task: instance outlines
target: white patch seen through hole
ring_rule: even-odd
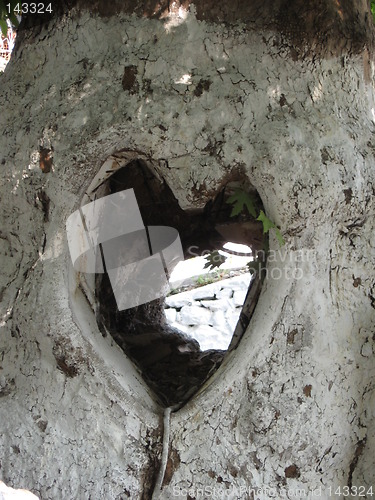
[[[4,71],[6,66],[9,61],[14,47],[16,36],[16,30],[8,18],[7,22],[8,30],[5,37],[0,30],[0,72]]]
[[[227,257],[226,261],[218,268],[210,271],[204,267],[207,261],[204,256],[197,256],[179,263],[172,272],[169,282],[172,292],[166,299],[165,312],[168,323],[198,341],[202,350],[216,349],[226,350],[230,344],[250,282],[251,276],[246,267],[247,263],[253,259],[251,250],[248,246],[228,242],[222,247],[232,253],[219,250],[220,254]],[[176,286],[178,286],[177,293],[173,293]]]

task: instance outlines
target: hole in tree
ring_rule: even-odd
[[[139,369],[144,379],[163,406],[183,405],[219,367],[227,351],[222,348],[210,348],[201,340],[202,347],[186,328],[177,328],[176,321],[171,322],[167,310],[172,309],[171,302],[179,297],[177,293],[122,311],[118,310],[108,275],[104,273],[95,275],[95,293],[97,322],[103,336],[110,335]],[[234,217],[231,216],[232,206],[226,202],[237,187],[254,194],[258,208],[263,209],[259,196],[241,172],[235,171],[227,180],[218,193],[209,198],[204,208],[186,211],[182,210],[168,185],[159,179],[144,160],[138,159],[132,161],[115,172],[100,186],[100,197],[129,189],[134,190],[143,221],[145,226],[169,226],[178,230],[183,248],[185,265],[198,255],[219,251],[233,252],[227,243],[246,245],[243,249],[249,255],[249,248],[253,255],[263,248],[262,224],[244,211]],[[260,292],[261,280],[256,276],[242,294],[245,301],[236,325],[232,324],[234,333],[228,349],[235,349],[250,320]],[[211,285],[216,291],[204,298],[208,301],[219,303],[220,295],[238,303],[239,294],[224,292],[223,280]],[[220,323],[218,308],[211,304],[211,322]],[[181,318],[182,306],[174,308]],[[208,309],[207,303],[194,306]],[[246,275],[242,272],[236,272],[240,278]],[[242,289],[236,285],[234,292]],[[200,291],[205,294],[204,287]]]

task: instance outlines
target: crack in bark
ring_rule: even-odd
[[[367,440],[367,436],[361,440],[357,442],[356,448],[355,451],[354,456],[350,464],[349,471],[348,480],[347,484],[350,490],[351,490],[353,483],[353,475],[356,468],[358,464],[359,459],[361,456],[363,452],[366,445]]]
[[[163,426],[163,445],[161,458],[159,471],[155,485],[154,490],[151,497],[151,500],[157,500],[161,497],[163,484],[167,466],[169,452],[170,436],[170,425],[171,413],[175,407],[168,407],[164,409]]]

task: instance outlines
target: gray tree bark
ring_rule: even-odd
[[[0,164],[2,217],[0,239],[1,270],[0,403],[0,478],[11,486],[30,489],[44,499],[69,498],[155,498],[162,483],[161,498],[255,498],[288,497],[313,498],[313,489],[325,499],[344,486],[371,499],[370,486],[375,494],[375,419],[374,144],[373,30],[367,2],[332,1],[307,7],[303,2],[251,2],[247,5],[176,2],[170,5],[114,3],[112,7],[96,1],[90,10],[80,1],[41,24],[30,18],[20,33],[15,53],[0,80],[1,109]],[[201,208],[231,180],[245,179],[258,190],[269,216],[282,230],[286,243],[281,251],[272,235],[266,282],[250,324],[238,347],[231,352],[217,372],[191,400],[167,419],[136,369],[110,337],[102,337],[79,276],[72,269],[65,232],[66,219],[79,205],[106,160],[112,169],[135,158],[143,158],[169,186],[183,209]],[[165,458],[165,476],[159,474]]]

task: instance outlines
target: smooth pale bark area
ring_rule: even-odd
[[[326,499],[329,486],[373,486],[375,461],[375,346],[374,126],[375,110],[371,49],[348,32],[328,43],[301,39],[298,47],[276,23],[248,23],[231,19],[232,25],[203,19],[198,7],[173,9],[159,19],[122,12],[108,18],[82,10],[52,19],[48,25],[23,30],[16,53],[0,79],[1,115],[0,155],[2,220],[0,238],[1,265],[0,410],[0,478],[11,486],[27,488],[44,498],[151,498],[161,458],[163,435],[163,409],[156,404],[137,371],[111,339],[102,337],[80,286],[80,278],[72,272],[65,231],[66,218],[78,208],[93,178],[109,156],[123,149],[152,161],[156,171],[168,184],[183,209],[200,208],[241,172],[258,191],[268,214],[282,230],[287,244],[281,250],[272,235],[268,277],[245,337],[199,394],[171,417],[169,455],[162,498],[199,498],[199,489],[209,488],[230,498],[270,498],[265,488],[275,488],[277,498],[289,490],[321,488]],[[347,15],[347,2],[333,2],[332,23]],[[250,489],[264,488],[252,497]]]

